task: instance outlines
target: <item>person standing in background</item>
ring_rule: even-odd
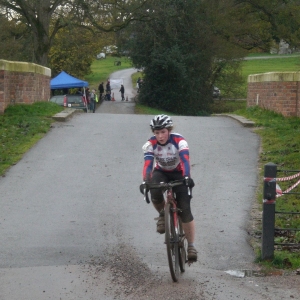
[[[99,98],[101,102],[102,98],[102,97],[104,93],[104,88],[103,83],[102,81],[99,85],[98,89],[99,91]]]
[[[140,83],[141,79],[142,78],[138,77],[137,82],[137,93],[139,93]]]
[[[90,95],[90,110],[94,112],[92,113],[95,113],[96,101],[96,95],[97,97],[96,92],[96,91],[97,90],[93,89]]]
[[[108,80],[106,86],[106,91],[107,101],[110,101],[111,100],[110,96],[111,98],[111,93],[110,80]]]
[[[122,100],[120,101],[124,101],[125,99],[124,95],[125,91],[125,89],[122,83],[121,86],[119,93],[120,91],[121,93]]]
[[[90,93],[89,88],[86,88],[86,94],[85,92],[86,98],[86,102],[88,110],[90,107]]]

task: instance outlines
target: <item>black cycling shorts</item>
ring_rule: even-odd
[[[191,196],[188,195],[188,190],[185,185],[182,185],[172,188],[176,195],[177,206],[182,210],[179,214],[183,223],[188,223],[194,220],[191,210],[190,206]],[[154,170],[152,174],[151,183],[169,182],[171,181],[184,179],[181,172],[175,171],[177,172],[165,172],[158,170]],[[163,203],[164,199],[161,190],[157,189],[150,189],[151,197],[151,201],[155,204]]]

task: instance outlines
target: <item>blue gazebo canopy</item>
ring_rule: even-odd
[[[63,71],[62,72],[52,79],[51,78],[50,84],[50,88],[53,89],[57,89],[76,88],[86,87],[88,86],[88,82],[78,79],[70,75]]]

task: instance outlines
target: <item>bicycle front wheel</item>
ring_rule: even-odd
[[[176,232],[174,225],[173,214],[170,209],[170,204],[166,204],[165,211],[165,244],[166,242],[168,260],[171,276],[174,282],[178,282],[179,270],[179,236],[178,231]]]
[[[185,265],[187,258],[187,252],[186,254],[187,246],[187,241],[182,226],[182,222],[180,218],[179,219],[179,264],[181,272],[185,272]]]

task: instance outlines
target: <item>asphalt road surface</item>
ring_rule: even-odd
[[[184,135],[190,146],[192,173],[196,186],[193,191],[192,209],[196,222],[196,246],[200,260],[185,269],[178,284],[172,282],[169,272],[163,236],[155,232],[155,211],[152,206],[145,203],[139,191],[143,161],[142,146],[151,134],[149,127],[150,115],[133,115],[133,105],[125,114],[122,106],[130,103],[103,102],[95,114],[87,113],[77,114],[66,123],[55,123],[51,131],[0,179],[0,246],[0,300],[89,299],[161,299],[188,300],[203,299],[212,300],[245,299],[250,300],[299,298],[299,277],[262,277],[248,276],[241,278],[227,274],[232,272],[239,276],[239,271],[257,269],[253,263],[255,256],[248,242],[247,230],[257,184],[257,164],[259,148],[259,138],[251,129],[243,127],[236,121],[225,117],[173,117],[175,131]]]

